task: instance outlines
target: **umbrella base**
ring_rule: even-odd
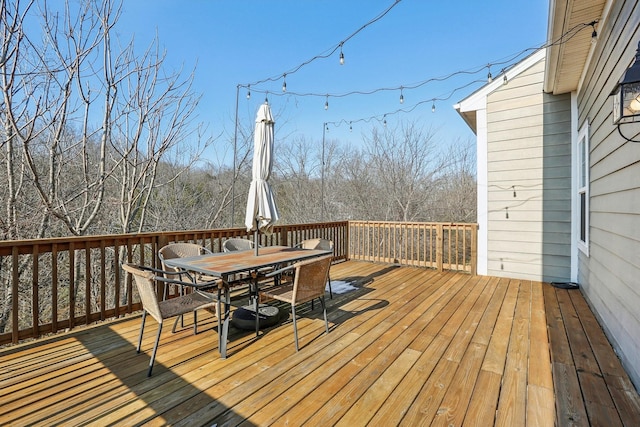
[[[236,328],[247,330],[255,330],[255,306],[252,304],[238,308],[234,311],[231,322]],[[259,304],[258,315],[259,327],[262,328],[269,327],[277,324],[280,319],[280,310],[276,307],[265,304]]]

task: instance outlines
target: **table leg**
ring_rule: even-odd
[[[259,335],[259,296],[258,281],[257,276],[254,283],[255,290],[254,291],[254,299],[255,321],[255,327],[256,337],[260,336]]]
[[[218,330],[217,328],[218,336],[218,345],[219,351],[221,354],[222,348],[222,315],[221,304],[222,290],[219,286],[217,294],[217,305],[216,310],[217,316]]]
[[[228,338],[228,334],[230,318],[230,293],[228,287],[225,286],[224,290],[225,296],[225,307],[224,322],[221,333],[219,335],[220,344],[219,345],[220,354],[222,359],[226,359],[226,351]]]

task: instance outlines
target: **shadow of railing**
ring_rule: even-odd
[[[231,374],[224,369],[225,363],[215,363],[218,359],[216,330],[212,326],[216,323],[212,318],[203,322],[199,319],[198,339],[210,342],[210,346],[184,339],[192,332],[191,321],[174,334],[163,332],[152,376],[147,377],[151,348],[158,327],[152,322],[147,322],[141,353],[136,353],[136,342],[139,330],[139,322],[132,328],[118,328],[119,321],[55,337],[49,340],[0,352],[0,357],[24,353],[32,359],[26,362],[24,358],[21,366],[5,366],[6,372],[16,372],[10,378],[2,381],[0,419],[4,419],[3,423],[77,425],[86,423],[139,425],[159,418],[165,424],[173,424],[186,419],[201,424],[209,423],[222,413],[230,413],[231,409],[203,392],[203,383],[212,384],[222,381]],[[160,362],[164,360],[172,360],[172,366],[165,366]],[[78,343],[70,345],[70,339]]]

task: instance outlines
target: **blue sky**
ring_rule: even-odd
[[[239,99],[239,121],[251,124],[259,105],[266,97],[259,90],[271,92],[269,100],[276,118],[276,140],[301,136],[308,140],[321,142],[324,122],[354,121],[352,132],[347,123],[337,127],[330,125],[327,138],[336,139],[342,144],[358,145],[363,133],[368,134],[376,122],[356,121],[416,107],[411,113],[388,114],[387,121],[390,127],[400,121],[415,121],[427,129],[432,129],[444,145],[459,138],[466,140],[473,138],[473,134],[453,109],[453,105],[482,85],[478,83],[459,89],[475,81],[487,79],[487,68],[474,75],[461,75],[442,82],[429,82],[415,89],[403,89],[404,103],[399,103],[400,90],[382,91],[372,95],[333,96],[350,92],[409,86],[465,70],[478,69],[544,43],[546,38],[548,2],[538,0],[448,1],[402,0],[381,19],[365,28],[344,44],[345,65],[339,65],[339,49],[331,58],[314,60],[286,78],[288,93],[329,94],[329,109],[323,109],[327,97],[282,95],[282,80],[253,87],[251,100],[246,100],[246,89],[241,89]],[[317,55],[327,52],[393,4],[393,0],[274,0],[270,1],[156,0],[126,0],[118,31],[125,40],[134,35],[137,47],[144,48],[156,33],[167,52],[168,66],[175,67],[196,68],[195,90],[203,95],[198,118],[208,124],[211,134],[223,134],[220,144],[233,137],[237,84],[243,85],[283,74]],[[436,112],[432,114],[432,99],[450,96],[449,100],[435,101]],[[491,67],[493,76],[498,76],[503,66]]]

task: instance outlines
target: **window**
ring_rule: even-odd
[[[577,154],[578,164],[578,183],[577,187],[578,213],[578,246],[582,251],[588,255],[589,241],[589,142],[588,133],[589,125],[585,122],[578,135]]]

